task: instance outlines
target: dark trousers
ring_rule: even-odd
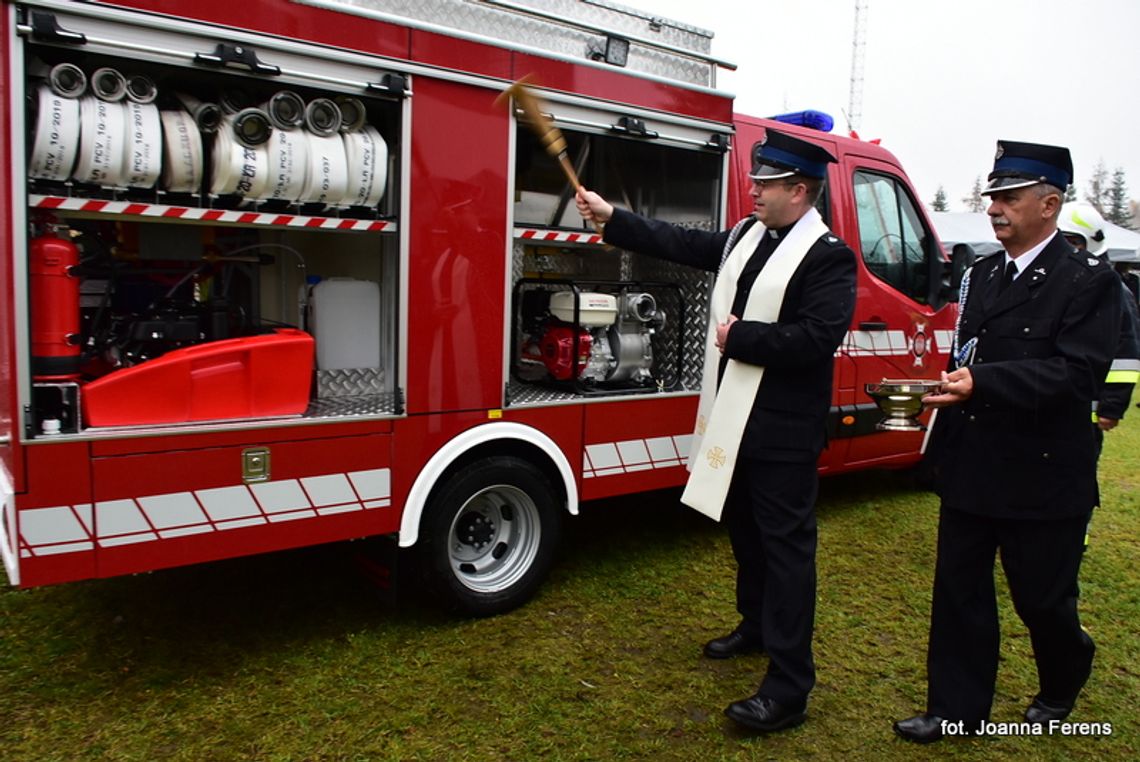
[[[988,718],[994,693],[999,653],[999,626],[994,580],[995,553],[999,551],[1015,609],[1029,631],[1040,683],[1040,698],[1052,704],[1067,704],[1073,701],[1090,674],[1094,648],[1091,638],[1081,629],[1077,610],[1076,585],[1088,515],[1057,520],[1016,520],[982,517],[945,507],[941,509],[928,657],[928,713],[952,720],[964,720],[969,725]]]
[[[794,705],[804,701],[816,681],[811,646],[815,610],[817,529],[814,510],[818,489],[816,463],[784,463],[742,459],[737,465],[724,514],[737,564],[737,607],[742,617],[741,629],[761,638],[770,660],[768,670],[759,692],[784,704]]]

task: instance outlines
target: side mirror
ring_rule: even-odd
[[[946,265],[943,284],[945,299],[949,302],[957,302],[959,297],[959,291],[965,271],[974,263],[976,255],[972,247],[965,243],[958,243],[953,246],[950,260]]]

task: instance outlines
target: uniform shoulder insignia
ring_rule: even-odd
[[[843,240],[831,233],[827,233],[822,235],[820,240],[831,246],[841,246],[845,245]]]
[[[1089,269],[1094,269],[1107,265],[1106,260],[1090,255],[1085,251],[1072,250],[1071,256]]]

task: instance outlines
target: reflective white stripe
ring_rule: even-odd
[[[601,477],[683,466],[687,458],[693,435],[689,433],[683,435],[669,436],[586,445],[583,455],[583,478]]]
[[[10,584],[16,585],[20,582],[18,544],[15,530],[16,526],[14,488],[4,464],[0,461],[0,551]]]
[[[30,509],[19,511],[21,556],[26,557],[85,551],[100,547],[112,547],[260,525],[388,507],[391,501],[389,468],[332,474],[304,478],[123,499],[87,504]]]
[[[1140,359],[1115,359],[1110,366],[1110,371],[1140,371]]]
[[[870,355],[887,356],[902,356],[911,354],[910,344],[903,331],[852,331],[847,333],[846,340],[842,346],[851,356],[866,356]]]
[[[913,337],[907,338],[905,331],[849,331],[835,352],[836,356],[848,355],[854,357],[871,356],[896,357],[914,355]],[[953,339],[953,332],[946,330],[936,330],[925,333],[927,341],[924,354],[939,352],[949,352]]]

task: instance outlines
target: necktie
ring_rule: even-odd
[[[1016,264],[1012,261],[1007,263],[999,288],[999,293],[1004,292],[1013,281],[1017,273],[1017,269]]]

